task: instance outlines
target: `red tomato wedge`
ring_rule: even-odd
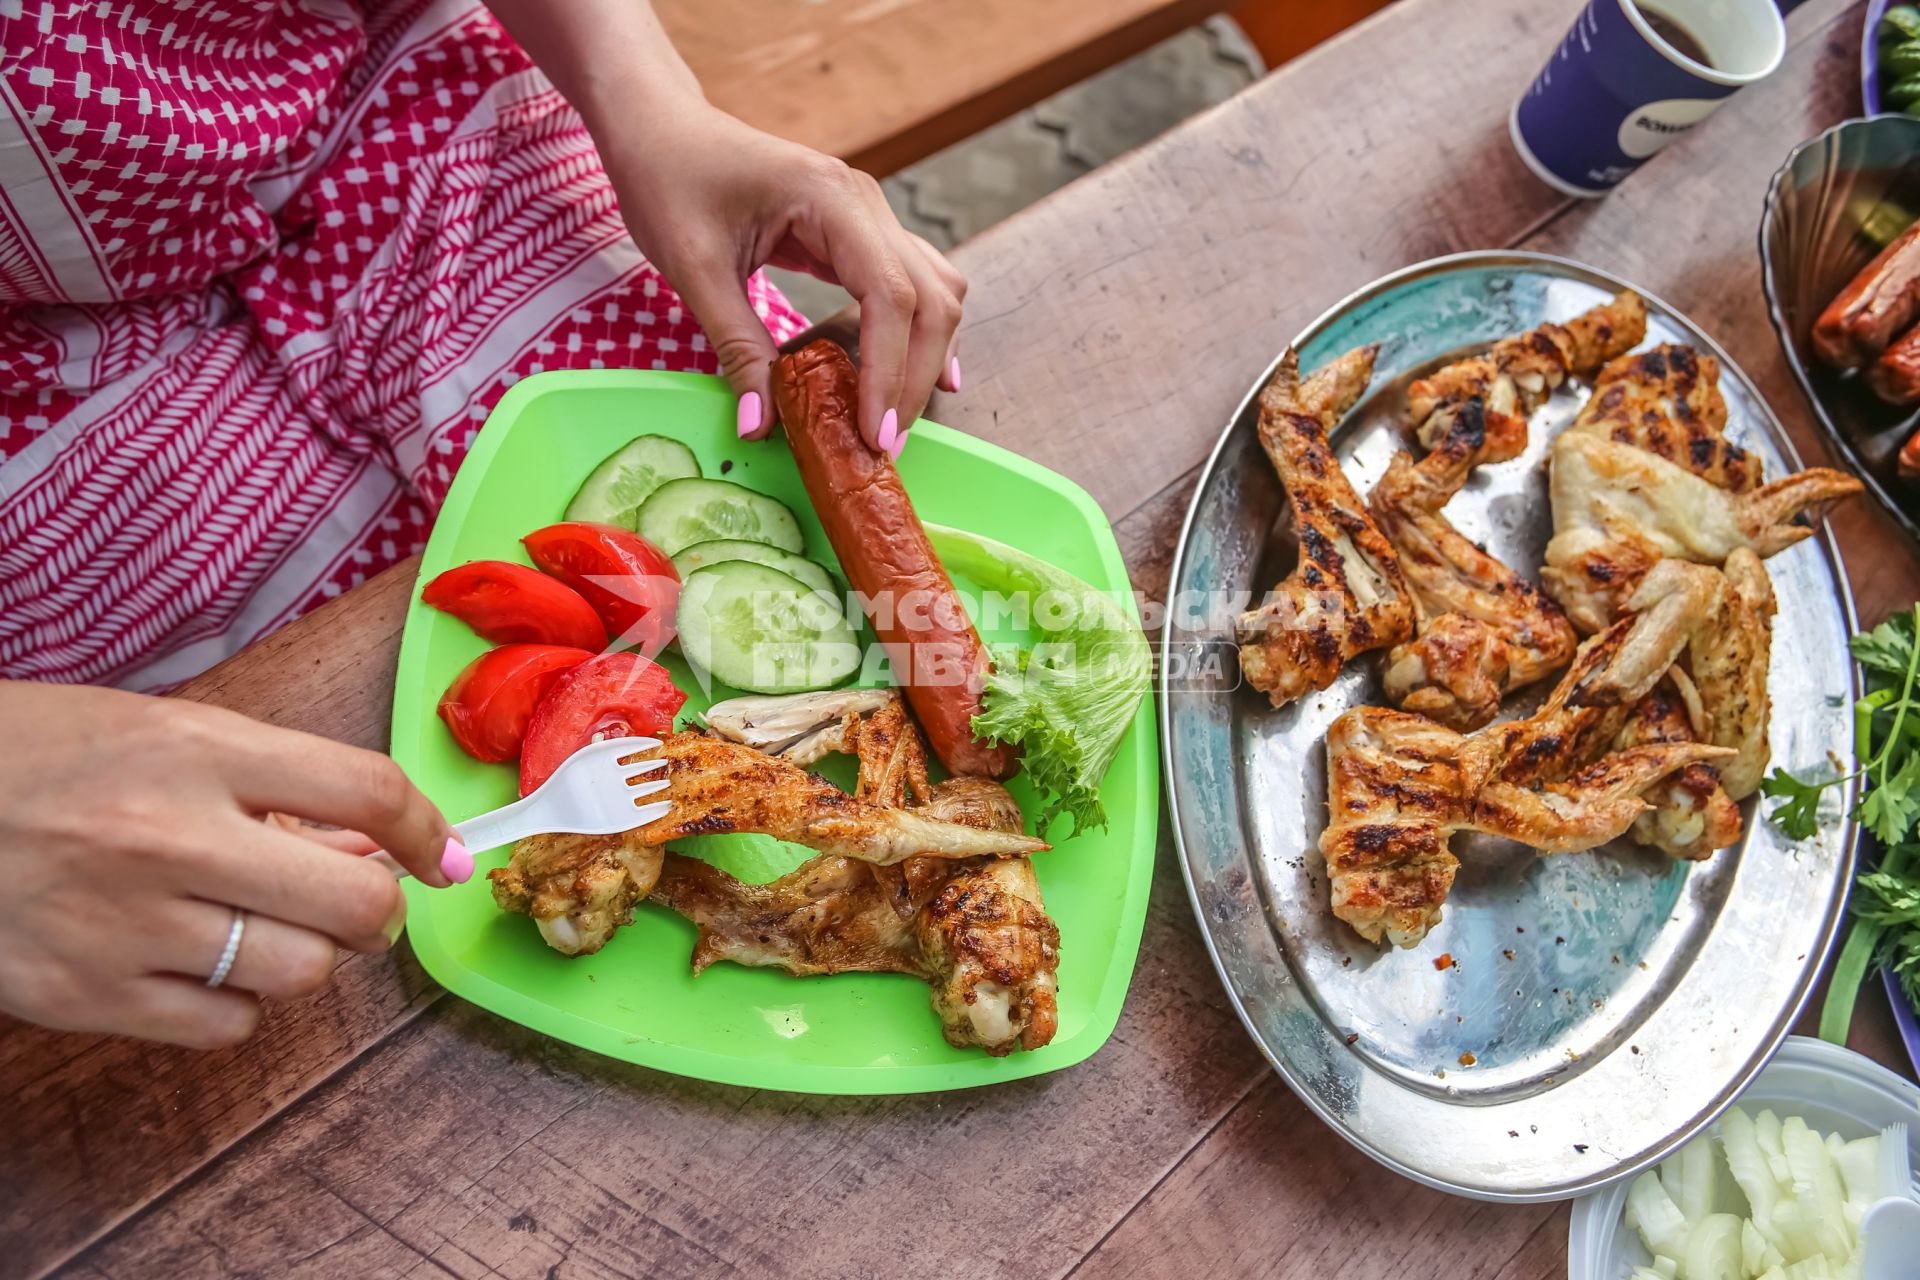
[[[535,564],[579,593],[595,610],[614,644],[637,648],[651,658],[673,639],[673,622],[680,582],[671,560],[650,542],[630,530],[615,526],[588,522],[564,522],[538,530],[522,539]]]
[[[481,637],[495,644],[536,644],[561,645],[597,651],[605,645],[606,630],[592,606],[571,587],[528,566],[495,560],[469,562],[441,573],[422,590],[422,601],[465,622]]]
[[[620,736],[664,734],[672,729],[674,716],[686,700],[686,694],[674,686],[664,668],[636,652],[624,651],[599,655],[559,677],[540,702],[528,726],[521,755],[521,795],[531,794],[575,751],[592,742]]]
[[[594,658],[594,653],[586,648],[538,644],[511,644],[490,650],[463,669],[444,693],[437,711],[462,749],[477,760],[500,763],[518,755],[536,707],[553,684],[572,669]]]

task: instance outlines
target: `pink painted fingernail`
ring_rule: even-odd
[[[737,436],[744,437],[757,430],[761,424],[761,398],[758,392],[749,391],[739,398],[737,414]]]
[[[471,852],[455,837],[449,837],[446,842],[440,862],[440,870],[449,881],[456,884],[465,882],[472,877],[475,867],[475,861]]]
[[[898,453],[896,439],[900,434],[898,430],[898,418],[896,410],[889,408],[883,416],[877,435],[878,446],[881,451],[896,457]]]
[[[909,429],[901,429],[897,433],[894,445],[889,451],[892,457],[896,462],[904,450],[908,439]]]
[[[950,359],[948,374],[951,392],[958,393],[962,390],[962,378],[961,367],[957,356]]]

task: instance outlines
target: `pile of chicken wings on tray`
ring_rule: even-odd
[[[724,960],[805,976],[851,972],[903,973],[926,981],[948,1042],[998,1056],[1047,1044],[1055,1032],[1059,930],[1046,912],[1029,855],[1050,846],[1024,833],[1020,809],[1006,790],[992,779],[962,776],[929,785],[926,744],[897,690],[852,689],[809,694],[736,698],[708,710],[707,731],[664,734],[672,811],[651,824],[615,836],[540,835],[516,843],[507,866],[489,872],[497,905],[532,917],[548,945],[571,956],[596,952],[648,897],[698,925],[693,970]],[[811,848],[817,855],[770,884],[748,884],[705,862],[666,849],[671,840],[737,832],[761,833]],[[805,768],[831,753],[851,754],[859,765],[851,795]]]
[[[1807,515],[1862,488],[1853,477],[1819,467],[1764,484],[1759,461],[1723,436],[1728,416],[1715,357],[1678,344],[1631,353],[1646,337],[1646,302],[1628,291],[1563,324],[1546,323],[1410,384],[1411,435],[1425,456],[1399,452],[1364,504],[1340,468],[1329,435],[1370,383],[1374,349],[1352,350],[1304,379],[1290,350],[1259,399],[1258,435],[1285,488],[1300,548],[1296,568],[1237,627],[1242,676],[1277,707],[1329,686],[1347,660],[1382,649],[1386,707],[1353,707],[1328,730],[1329,823],[1321,838],[1334,914],[1370,941],[1413,946],[1436,924],[1459,863],[1448,847],[1454,831],[1488,832],[1551,853],[1591,849],[1622,835],[1678,858],[1701,860],[1741,838],[1740,801],[1757,790],[1769,755],[1767,671],[1775,600],[1763,560],[1815,532]],[[1530,417],[1570,378],[1591,380],[1591,396],[1550,447],[1551,536],[1536,585],[1459,532],[1444,513],[1475,467],[1514,459],[1525,449]],[[1494,724],[1505,696],[1558,673],[1558,681],[1533,715]]]

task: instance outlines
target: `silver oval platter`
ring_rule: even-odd
[[[1791,1027],[1837,925],[1852,867],[1851,795],[1831,798],[1818,836],[1791,843],[1747,804],[1742,844],[1688,864],[1622,840],[1594,852],[1551,856],[1484,838],[1454,837],[1462,865],[1438,926],[1411,950],[1374,947],[1333,917],[1318,839],[1326,823],[1326,728],[1350,706],[1383,703],[1375,654],[1349,665],[1330,688],[1277,711],[1239,679],[1229,648],[1231,608],[1187,630],[1170,624],[1163,642],[1162,728],[1173,830],[1198,919],[1220,975],[1249,1031],[1294,1091],[1341,1134],[1386,1166],[1443,1190],[1496,1201],[1571,1198],[1661,1158],[1728,1105]],[[1295,343],[1307,372],[1358,344],[1381,343],[1373,383],[1333,436],[1354,487],[1367,493],[1403,442],[1408,381],[1545,320],[1565,320],[1629,286],[1598,271],[1541,254],[1497,253],[1442,257],[1384,278],[1325,313]],[[1772,763],[1803,771],[1849,755],[1854,676],[1844,648],[1854,620],[1842,567],[1827,534],[1796,544],[1766,562],[1778,596],[1770,680]],[[1294,556],[1282,489],[1257,440],[1255,400],[1271,368],[1250,389],[1205,467],[1174,559],[1169,598],[1174,624],[1220,592],[1258,599],[1290,569]],[[1445,510],[1455,526],[1532,577],[1551,529],[1544,459],[1551,439],[1586,399],[1586,385],[1570,380],[1532,417],[1526,454],[1479,470]],[[1649,296],[1648,342],[1685,342],[1720,359],[1730,438],[1760,456],[1770,480],[1802,467],[1780,426],[1745,375],[1685,317]],[[1502,715],[1528,714],[1538,697],[1512,699]]]

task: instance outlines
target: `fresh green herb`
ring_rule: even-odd
[[[1787,801],[1770,812],[1769,819],[1793,840],[1804,840],[1814,835],[1818,825],[1818,801],[1832,782],[1805,782],[1782,768],[1776,767],[1761,783],[1763,795]]]
[[[972,721],[976,735],[988,741],[1019,743],[1023,770],[1050,802],[1036,829],[1043,830],[1062,811],[1072,815],[1075,829],[1106,826],[1107,816],[1099,796],[1100,785],[1150,684],[1151,653],[1137,621],[1119,602],[1067,572],[1011,546],[964,531],[928,524],[926,530],[944,564],[986,590],[1027,596],[1042,643],[1029,651],[1006,645],[989,645],[995,666],[982,691],[982,708]]]
[[[1861,778],[1863,793],[1852,814],[1884,850],[1877,870],[1859,876],[1849,907],[1853,923],[1838,956],[1818,1031],[1823,1039],[1844,1043],[1859,988],[1871,972],[1883,967],[1892,967],[1908,1000],[1920,1009],[1920,813],[1920,700],[1916,700],[1916,682],[1920,675],[1920,604],[1849,640],[1850,651],[1863,670],[1867,692],[1855,705],[1854,750],[1859,766],[1854,772],[1827,779],[1804,779],[1777,767],[1762,784],[1763,793],[1780,801],[1768,818],[1792,839],[1808,839],[1817,828],[1819,799],[1827,789]]]

